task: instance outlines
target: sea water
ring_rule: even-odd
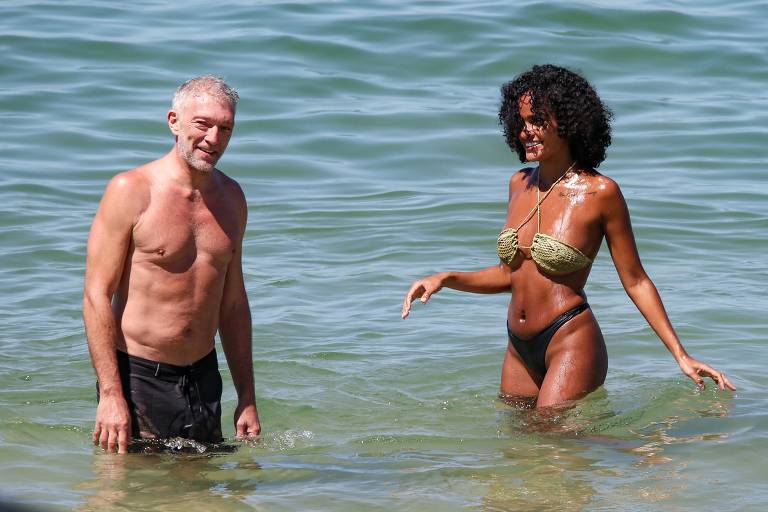
[[[766,373],[768,122],[766,4],[760,1],[649,0],[632,2],[316,1],[129,2],[4,0],[0,6],[0,114],[2,121],[0,191],[0,499],[44,510],[633,510],[764,511],[768,500],[768,380]],[[173,143],[164,119],[174,88],[187,78],[204,73],[222,74],[242,95],[233,139],[219,167],[241,183],[250,208],[242,261],[252,312],[256,390],[263,434],[232,452],[211,450],[114,456],[91,445],[96,384],[84,336],[81,307],[86,237],[103,188],[112,175],[163,155]],[[606,385],[557,418],[540,418],[535,412],[512,409],[497,400],[508,295],[479,296],[445,290],[401,321],[400,304],[411,281],[434,271],[476,269],[495,264],[495,237],[504,223],[507,179],[521,164],[505,145],[498,124],[499,86],[536,63],[555,63],[583,72],[615,113],[613,143],[600,170],[620,183],[629,206],[643,263],[660,290],[674,325],[691,354],[727,372],[739,391],[695,390],[624,293],[605,246],[597,257],[586,292],[606,338],[610,362]],[[235,396],[223,357],[225,435],[231,443]]]

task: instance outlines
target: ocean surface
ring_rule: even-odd
[[[764,511],[768,506],[768,391],[766,315],[768,308],[768,38],[764,37],[768,6],[764,1],[673,0],[548,2],[530,1],[303,1],[137,2],[3,0],[0,4],[0,151],[0,502],[21,503],[35,510],[226,511],[367,510]],[[259,440],[227,450],[110,456],[91,445],[96,385],[84,337],[81,310],[86,234],[109,177],[167,153],[173,142],[164,120],[173,90],[184,80],[206,72],[223,75],[241,94],[236,131],[219,167],[242,184],[250,207],[243,265],[252,312],[257,399],[264,430]],[[614,141],[600,170],[618,181],[628,201],[641,256],[689,353],[727,372],[739,391],[695,390],[623,292],[606,247],[599,252],[586,292],[605,335],[610,359],[607,383],[562,416],[545,420],[530,411],[511,409],[497,399],[505,336],[506,295],[480,296],[445,290],[403,322],[399,317],[402,298],[412,280],[435,271],[478,269],[496,263],[495,238],[503,224],[508,176],[522,166],[504,143],[497,121],[500,85],[534,64],[550,62],[584,72],[615,113]],[[223,357],[225,437],[231,438],[235,396]]]

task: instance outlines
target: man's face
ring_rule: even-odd
[[[168,114],[168,120],[171,131],[177,138],[176,144],[180,157],[192,168],[201,172],[211,172],[228,145],[234,126],[235,111],[229,103],[208,95],[190,97],[177,111],[171,110]]]

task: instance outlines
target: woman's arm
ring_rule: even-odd
[[[706,364],[693,358],[686,352],[669,319],[657,289],[645,271],[640,260],[631,226],[628,208],[618,185],[612,180],[602,177],[599,194],[602,201],[602,218],[604,231],[608,247],[621,282],[628,295],[654,331],[659,337],[673,356],[684,373],[697,383],[700,388],[704,386],[702,376],[709,376],[723,389],[728,388],[735,391],[735,388],[725,375]]]
[[[409,315],[412,303],[415,299],[420,298],[422,303],[426,303],[431,296],[445,287],[468,292],[484,294],[500,293],[510,290],[509,267],[502,263],[475,272],[442,272],[421,279],[414,282],[406,294],[403,304],[402,313],[402,319]]]

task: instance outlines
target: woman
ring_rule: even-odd
[[[616,182],[594,170],[605,159],[605,151],[610,142],[610,114],[586,79],[559,66],[535,66],[502,87],[502,102],[499,117],[507,143],[523,162],[537,162],[537,167],[524,168],[512,175],[509,184],[509,200],[506,221],[498,240],[499,265],[472,272],[443,272],[415,281],[405,296],[401,317],[407,318],[413,301],[419,297],[423,304],[444,287],[475,293],[512,292],[507,321],[509,340],[501,376],[501,396],[512,400],[523,399],[534,400],[538,408],[561,404],[583,397],[603,384],[608,369],[605,342],[583,291],[592,264],[604,238],[625,291],[679,364],[682,371],[703,389],[703,375],[711,378],[723,389],[736,389],[724,374],[688,355],[673,329],[656,288],[643,269],[637,250],[626,203]]]

